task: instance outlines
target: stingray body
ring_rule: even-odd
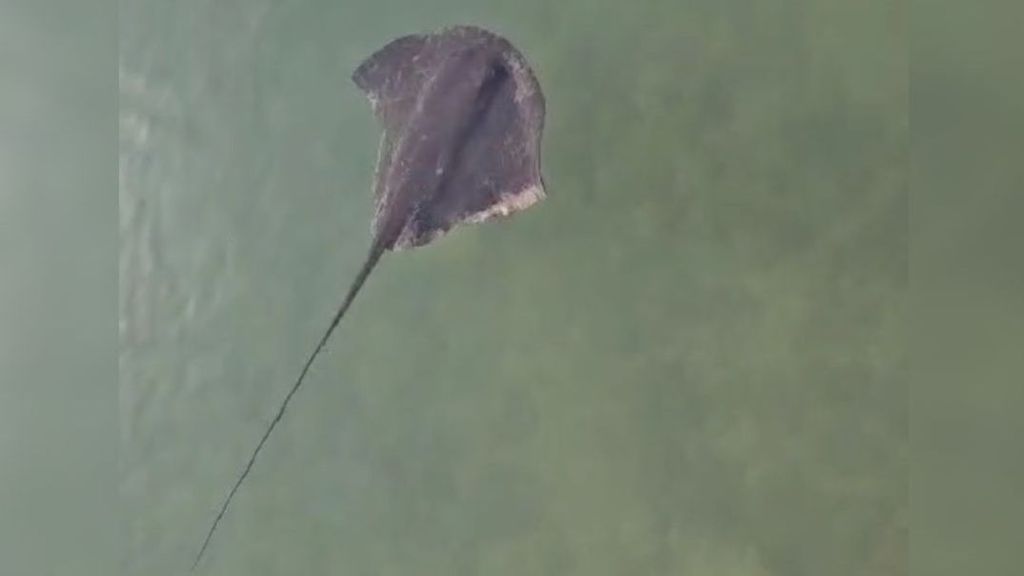
[[[353,82],[366,93],[383,129],[375,178],[375,210],[369,254],[329,326],[306,363],[222,505],[193,564],[194,571],[224,513],[311,366],[384,252],[426,245],[458,225],[508,215],[530,206],[545,197],[539,158],[545,108],[540,86],[524,58],[506,39],[480,28],[460,25],[434,34],[404,36],[391,42],[364,61],[353,74]]]
[[[375,189],[374,246],[384,249],[400,249],[426,244],[460,223],[479,221],[525,208],[544,197],[539,161],[540,139],[544,117],[544,102],[538,83],[522,56],[504,39],[476,27],[457,27],[436,35],[408,36],[395,40],[370,57],[354,72],[353,81],[367,93],[383,129]]]

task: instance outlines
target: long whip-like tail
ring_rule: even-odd
[[[369,275],[379,260],[384,251],[380,246],[375,244],[357,276],[351,285],[343,302],[332,320],[330,325],[303,367],[297,379],[283,401],[276,415],[267,428],[248,461],[243,471],[228,494],[217,514],[193,563],[191,570],[195,571],[219,523],[223,517],[230,503],[243,481],[249,474],[260,451],[276,426],[282,418],[290,400],[302,384],[306,375],[315,359],[321,351],[360,290]]]

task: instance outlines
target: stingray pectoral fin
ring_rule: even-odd
[[[398,130],[407,119],[425,82],[430,56],[427,52],[428,37],[423,35],[409,35],[397,39],[389,43],[365,60],[353,73],[352,80],[359,88],[365,92],[370,100],[376,115],[387,130]]]
[[[471,128],[464,135],[450,165],[443,167],[446,172],[439,188],[429,202],[418,210],[411,224],[394,247],[398,249],[424,245],[439,237],[452,228],[467,223],[477,223],[496,217],[507,216],[528,208],[545,197],[545,189],[541,174],[540,153],[544,114],[544,101],[534,76],[519,54],[506,44],[499,44],[500,61],[506,72],[505,79]]]
[[[352,74],[352,80],[367,96],[377,117],[383,128],[379,149],[375,180],[374,200],[375,212],[371,225],[371,232],[375,238],[379,235],[380,223],[384,213],[387,193],[385,185],[385,177],[391,164],[396,140],[403,132],[415,108],[417,99],[426,81],[426,66],[432,57],[426,53],[428,37],[423,35],[408,35],[392,41],[366,59]]]

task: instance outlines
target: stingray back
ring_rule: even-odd
[[[523,210],[545,196],[540,164],[540,149],[544,118],[544,100],[535,76],[523,57],[508,41],[487,31],[473,27],[456,27],[437,34],[408,36],[393,41],[366,60],[352,76],[356,84],[367,93],[383,129],[376,175],[374,233],[378,234],[391,205],[403,205],[401,232],[390,247],[398,249],[424,245],[461,223],[478,222]],[[424,106],[430,91],[446,90],[444,84],[433,81],[437,71],[463,50],[485,51],[488,55],[487,65],[497,67],[493,80],[465,112],[472,117],[453,145],[455,151],[439,179],[423,178],[431,189],[415,191],[420,197],[410,206],[395,201],[399,195],[415,193],[401,189],[388,179],[393,163],[404,161],[395,157],[397,145],[403,138],[420,137],[409,133],[410,127],[430,124],[416,121],[418,115],[430,115],[432,111]],[[465,70],[467,76],[479,71]]]

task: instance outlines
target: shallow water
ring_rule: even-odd
[[[394,36],[460,22],[481,24],[511,38],[534,66],[549,103],[543,160],[549,200],[510,220],[458,230],[428,248],[386,256],[317,364],[219,527],[199,574],[656,574],[825,575],[906,573],[907,391],[905,373],[907,91],[903,12],[886,2],[558,2],[380,1],[353,6],[324,0],[135,2],[122,3],[120,27],[120,266],[121,484],[125,573],[151,575],[185,573],[222,499],[337,306],[367,250],[378,127],[349,74],[362,59]]]

